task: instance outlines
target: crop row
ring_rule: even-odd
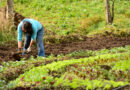
[[[71,73],[75,75],[75,77],[77,77],[83,80],[86,80],[88,76],[85,76],[85,78],[81,78],[82,73],[81,75],[76,74],[76,72],[74,71],[70,72],[72,71],[69,71],[74,69],[71,67],[75,67],[74,70],[76,70],[76,66],[73,65],[78,64],[80,64],[78,65],[79,67],[81,63],[82,64],[84,64],[83,67],[81,64],[82,67],[83,68],[88,68],[90,66],[96,66],[100,64],[116,62],[123,60],[125,61],[125,60],[127,61],[130,56],[129,53],[130,53],[129,51],[124,53],[110,54],[106,54],[93,57],[77,59],[68,60],[62,61],[54,62],[50,64],[48,64],[44,66],[40,66],[32,69],[28,72],[24,73],[25,74],[18,76],[20,77],[15,80],[16,81],[9,82],[11,83],[7,86],[11,88],[12,87],[17,87],[21,86],[26,87],[49,87],[57,85],[59,85],[62,83],[56,84],[58,81],[65,73]],[[103,81],[106,79],[102,78],[96,78],[92,79],[93,80],[98,79],[100,80],[98,81]],[[96,69],[95,68],[93,73],[93,70],[90,68],[90,70],[92,70],[92,74],[95,72],[97,73],[99,73],[95,70],[98,70],[98,68]],[[126,84],[128,82],[123,82],[119,83],[119,86],[122,85]],[[82,71],[80,73],[84,72],[85,71],[79,70],[81,68],[77,68],[78,71]],[[102,87],[108,87],[103,85]],[[66,68],[70,67],[70,69],[68,69]],[[89,69],[85,69],[85,70],[89,70]],[[91,79],[89,77],[89,80],[91,80]],[[63,79],[62,79],[63,81],[65,80]],[[113,86],[109,85],[111,86],[110,88]],[[102,73],[104,73],[103,71]],[[68,75],[70,74],[66,74]],[[107,85],[106,83],[105,85]],[[88,87],[87,85],[86,87]],[[85,66],[87,67],[84,67]],[[64,88],[64,85],[63,86]]]
[[[56,57],[55,57],[52,55],[48,56],[47,58],[43,59],[39,57],[40,58],[34,58],[32,57],[28,60],[21,59],[21,61],[17,61],[3,62],[1,66],[0,67],[0,79],[5,80],[7,82],[16,78],[21,74],[33,68],[34,67],[45,65],[50,63],[55,62],[66,60],[71,60],[73,58],[78,58],[87,57],[100,55],[109,53],[113,54],[118,53],[128,52],[130,50],[130,46],[127,46],[123,47],[118,47],[118,48],[116,47],[109,50],[107,49],[103,49],[99,51],[90,51],[92,50],[80,51],[71,53],[64,56],[65,55],[59,55]]]

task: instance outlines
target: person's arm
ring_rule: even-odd
[[[18,26],[18,38],[17,36],[18,44],[18,49],[21,48],[22,48],[22,29],[21,31],[22,23],[24,22],[21,22]]]
[[[37,33],[37,28],[36,27],[32,25],[33,33],[31,37],[31,40],[29,48],[27,50],[29,53],[31,50],[31,48],[33,44],[35,39],[36,39]]]
[[[35,40],[37,35],[37,31],[35,27],[33,27],[33,33],[31,37],[31,40],[30,45],[27,50],[29,53],[31,50],[31,48],[34,42],[34,40]]]
[[[34,40],[31,40],[30,46],[28,47],[32,47],[33,43],[34,45]]]
[[[18,48],[22,48],[22,41],[18,41]]]
[[[37,29],[35,25],[32,25],[33,33],[31,37],[32,40],[34,41],[36,39],[37,35]]]
[[[29,47],[32,47],[33,44],[35,39],[36,39],[37,34],[37,30],[36,27],[32,26],[33,30],[33,35],[32,33],[30,45]]]
[[[27,50],[29,52],[31,52],[31,48],[34,42],[34,40],[31,40],[30,45]]]
[[[22,51],[22,41],[18,41],[18,52],[21,53]]]

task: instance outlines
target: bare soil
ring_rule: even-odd
[[[130,36],[128,37],[118,37],[98,36],[96,37],[86,37],[84,40],[80,41],[75,41],[77,42],[72,41],[66,42],[64,41],[58,44],[54,43],[50,44],[44,43],[45,51],[46,56],[53,54],[56,56],[59,54],[65,54],[63,55],[71,53],[75,51],[86,50],[92,50],[109,49],[114,47],[118,47],[122,46],[124,47],[126,45],[130,45]],[[13,41],[15,42],[8,42],[3,45],[0,45],[0,64],[5,61],[5,62],[10,61],[18,61],[22,58],[28,59],[31,56],[37,57],[37,51],[38,53],[37,48],[35,44],[32,48],[32,52],[23,56],[20,54],[15,54],[17,51],[17,42]]]
[[[83,40],[79,40],[78,36],[72,36],[74,37],[67,36],[69,37],[62,37],[60,43],[58,44],[55,43],[55,39],[53,38],[52,38],[49,40],[48,41],[52,43],[50,44],[45,43],[44,48],[45,46],[45,50],[46,56],[53,54],[56,56],[59,54],[64,54],[64,55],[75,51],[86,50],[98,50],[106,48],[109,49],[113,47],[117,47],[121,46],[130,45],[130,36],[125,37],[121,37],[105,36],[97,36],[93,38],[91,37],[83,37],[82,36]],[[37,49],[36,45],[31,49],[34,50],[30,53],[24,56],[23,56],[20,54],[16,54],[17,50],[17,42],[15,41],[11,42],[8,42],[3,45],[0,45],[0,63],[5,61],[18,61],[23,57],[27,59],[31,56],[37,57]],[[6,8],[0,8],[0,18],[1,22],[0,24],[4,25],[5,24],[6,26]],[[20,14],[16,12],[15,12],[14,16],[15,26],[17,27],[20,21],[24,19],[25,17]],[[51,35],[56,33],[50,32],[50,30],[45,29],[45,33],[49,34]]]

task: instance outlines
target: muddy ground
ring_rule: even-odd
[[[94,38],[89,37],[89,38],[87,37],[83,40],[82,41],[78,41],[74,42],[75,41],[66,42],[62,42],[59,44],[51,43],[53,44],[48,44],[44,43],[45,50],[46,56],[53,54],[56,56],[59,54],[64,54],[64,55],[75,51],[86,50],[98,50],[107,48],[108,49],[115,47],[123,46],[124,47],[126,45],[130,45],[130,36],[128,37],[117,37],[103,36],[99,36]],[[13,54],[17,52],[17,42],[8,42],[3,45],[0,45],[0,65],[1,63],[1,62],[6,61],[15,61],[20,60],[21,56],[23,59],[23,55],[22,57],[21,54]],[[31,55],[35,57],[37,56],[37,48],[35,44],[32,49],[32,52],[24,56],[24,59],[25,58],[29,58]]]
[[[74,37],[65,37],[65,39],[61,39],[60,44],[55,44],[55,42],[53,38],[48,42],[51,42],[52,44],[43,43],[45,44],[45,50],[46,56],[53,54],[56,56],[57,55],[62,53],[63,54],[67,54],[75,51],[84,50],[98,50],[106,48],[109,49],[113,47],[117,47],[121,46],[130,45],[130,36],[126,37],[112,37],[98,36],[94,38],[83,37],[83,40],[81,41],[80,42],[78,36]],[[13,54],[17,52],[17,42],[15,41],[11,42],[8,42],[3,45],[0,45],[0,65],[1,63],[1,62],[6,61],[14,61],[18,60],[19,61],[22,56],[22,58],[24,57],[19,54]],[[1,19],[0,17],[1,22],[0,24],[4,24],[6,20],[6,8],[0,8],[0,15]],[[20,14],[16,12],[15,13],[14,18],[16,28],[18,24],[18,23],[25,18],[25,17]],[[25,58],[29,58],[31,55],[35,57],[37,56],[37,51],[36,44],[32,49],[33,51],[31,53],[24,56]],[[50,34],[50,31],[45,29],[45,31],[47,34],[48,35],[52,35],[55,33],[51,32]],[[72,40],[71,42],[71,38],[73,39],[74,38],[73,42]]]

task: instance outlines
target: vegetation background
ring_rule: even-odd
[[[130,33],[130,0],[115,0],[115,14],[114,21],[111,25],[106,23],[105,8],[104,0],[14,0],[14,10],[27,18],[32,18],[37,20],[41,22],[45,27],[44,38],[45,43],[47,43],[49,39],[47,38],[52,38],[56,42],[63,37],[68,37],[63,39],[69,40],[70,36],[75,36],[82,40],[81,36],[94,37],[98,35],[105,36],[116,36],[120,43],[122,43],[120,40],[126,40],[122,44],[118,44],[125,47],[116,47],[109,49],[104,49],[95,51],[89,50],[82,50],[73,52],[65,55],[61,54],[54,56],[53,54],[48,56],[44,59],[40,57],[34,58],[33,56],[26,60],[22,58],[18,61],[14,61],[2,62],[0,66],[0,90],[16,88],[21,89],[26,89],[30,88],[37,89],[41,89],[45,88],[50,89],[59,89],[63,90],[70,89],[83,89],[90,90],[97,89],[101,90],[106,89],[104,90],[114,89],[123,86],[130,86],[129,74],[130,68],[130,45],[126,45],[129,39]],[[2,48],[5,46],[4,41],[15,41],[16,43],[17,37],[17,33],[16,29],[11,29],[7,27],[0,26],[0,44],[4,44],[0,49],[9,53],[8,48]],[[1,0],[0,4],[0,8],[6,7],[6,0]],[[98,41],[89,45],[94,44],[98,46],[96,43],[100,43]],[[117,44],[115,40],[111,46]],[[2,57],[6,57],[5,52]],[[110,4],[112,5],[112,0],[110,0]],[[110,39],[114,41],[115,37]],[[90,41],[93,39],[89,37]],[[105,45],[107,41],[106,42],[102,44]],[[56,49],[55,47],[51,49]],[[1,61],[3,59],[0,57]],[[109,48],[109,46],[105,48]],[[10,57],[7,58],[10,59]],[[122,38],[124,39],[119,39]]]
[[[115,14],[114,21],[112,25],[108,25],[106,24],[105,15],[105,5],[104,0],[54,0],[14,0],[14,10],[19,13],[28,18],[32,18],[37,20],[41,22],[43,24],[47,31],[46,33],[45,31],[45,37],[47,34],[50,35],[54,35],[58,38],[59,36],[74,35],[82,35],[89,36],[106,34],[120,36],[126,36],[130,34],[130,2],[127,0],[116,0],[115,3]],[[0,7],[3,7],[5,5],[5,1],[2,1],[0,5]],[[112,5],[112,0],[110,4]],[[48,34],[47,32],[49,32],[49,34]]]

